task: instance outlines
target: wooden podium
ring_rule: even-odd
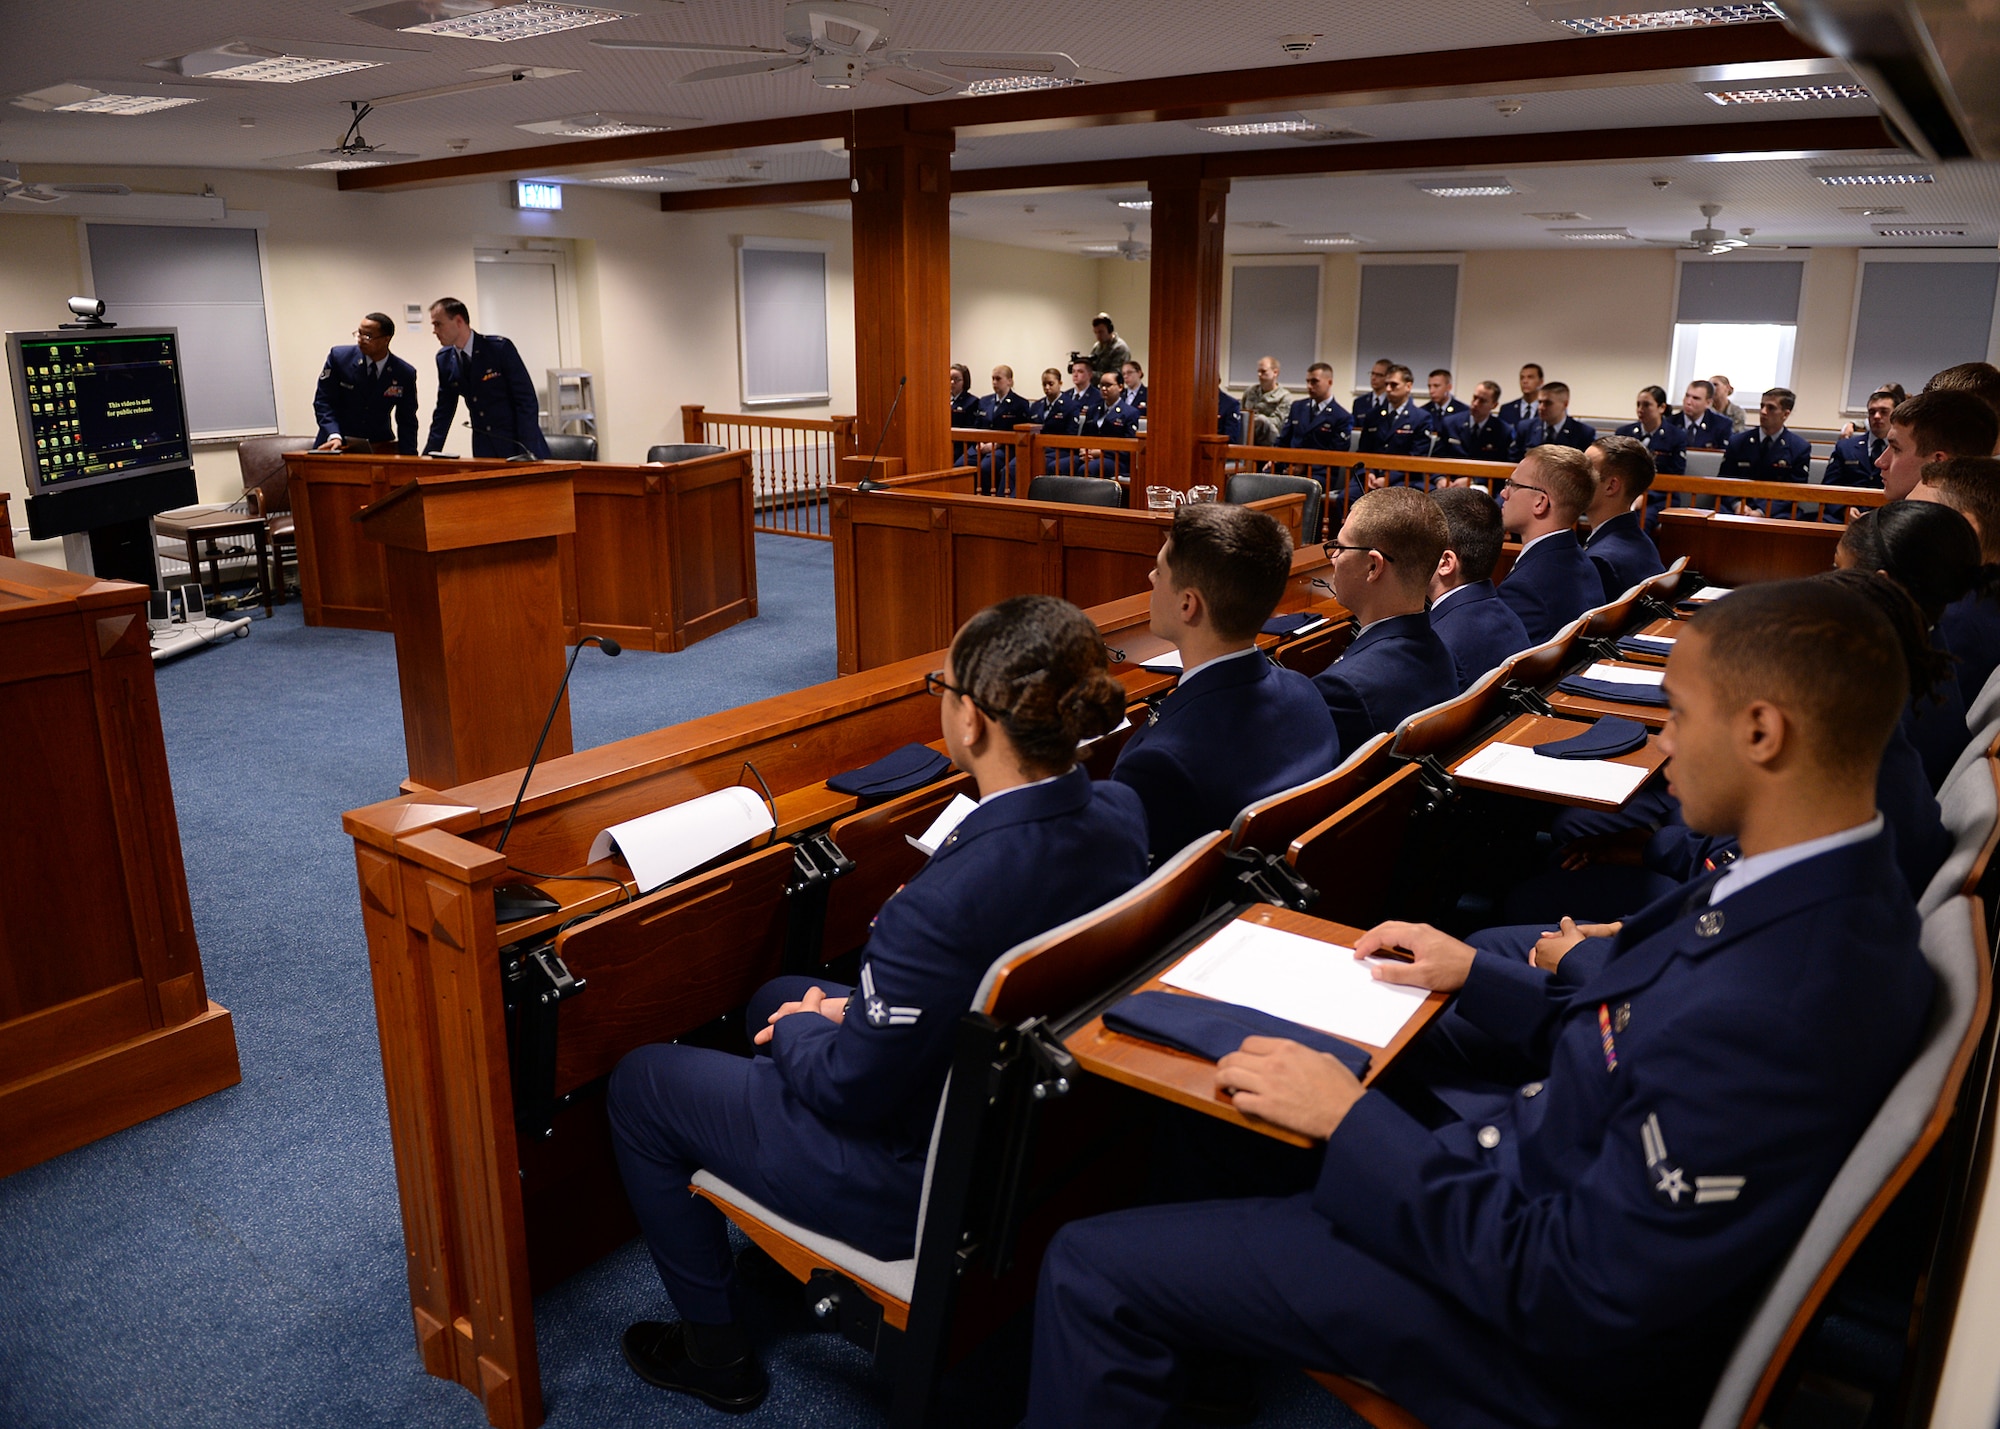
[[[365,536],[386,547],[389,612],[395,639],[410,779],[430,789],[446,788],[525,766],[561,680],[566,658],[558,539],[575,530],[572,466],[536,465],[423,474],[357,515]],[[566,695],[548,735],[544,757],[567,755],[573,747]]]
[[[0,557],[0,723],[10,738],[0,829],[0,1177],[12,1173],[241,1081],[230,1013],[207,998],[192,921],[150,652],[146,588]]]

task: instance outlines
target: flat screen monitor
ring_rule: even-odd
[[[176,328],[116,328],[7,333],[8,360],[30,494],[39,495],[193,466]]]

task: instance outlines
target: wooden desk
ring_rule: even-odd
[[[1690,569],[1699,571],[1707,583],[1732,587],[1761,581],[1807,577],[1833,569],[1834,554],[1845,525],[1755,516],[1741,516],[1671,507],[1661,513],[1657,544],[1662,559],[1670,565],[1678,557],[1687,556]],[[1759,492],[1783,483],[1747,483]]]
[[[1172,521],[1171,511],[1128,510],[975,495],[973,468],[898,478],[877,492],[836,485],[830,498],[834,549],[838,668],[842,674],[864,671],[923,651],[945,647],[961,624],[979,609],[1010,596],[1033,593],[1058,595],[1087,608],[1146,590],[1155,557]],[[1255,503],[1298,532],[1305,497],[1295,495]]]
[[[146,588],[0,557],[0,722],[11,738],[4,818],[0,823],[0,1177],[29,1166],[241,1081],[230,1013],[208,999],[193,927],[150,651]]]
[[[1490,782],[1460,773],[1462,764],[1490,745],[1501,744],[1529,747],[1583,733],[1592,722],[1523,714],[1449,764],[1448,771],[1461,785],[1516,797],[1574,807],[1613,809],[1622,807],[1624,801],[1590,799],[1524,789],[1511,785]],[[1642,747],[1607,761],[1645,769],[1649,777],[1667,761],[1656,737],[1650,734]]]
[[[500,947],[543,935],[574,915],[623,900],[630,887],[622,864],[588,866],[588,848],[599,829],[739,782],[750,760],[774,793],[780,837],[822,829],[857,810],[859,801],[826,788],[826,778],[908,744],[937,740],[939,711],[922,678],[944,661],[932,650],[891,665],[539,764],[503,857],[492,852],[520,780],[516,771],[435,793],[415,793],[348,812],[375,1000],[419,1354],[427,1370],[473,1389],[496,1425],[529,1429],[543,1418],[531,1296],[629,1239],[635,1229],[609,1150],[600,1079],[632,1047],[691,1034],[742,1002],[743,984],[774,970],[770,923],[784,924],[793,851],[783,844],[735,860],[611,914],[627,929],[651,923],[650,941],[634,936],[601,962],[578,950],[570,970],[593,986],[562,1009],[554,1095],[564,1099],[549,1140],[528,1140],[517,1131]],[[497,929],[491,891],[509,869],[607,874],[622,885],[550,882],[562,912]],[[1111,646],[1145,653],[1148,599],[1135,595],[1090,611]],[[1322,548],[1300,552],[1281,608],[1347,615],[1310,584],[1326,572]],[[1113,667],[1131,702],[1172,685],[1131,658]],[[569,930],[570,948],[587,949],[581,935],[611,922],[605,917]]]
[[[575,494],[575,535],[561,538],[562,608],[569,643],[588,635],[610,636],[635,649],[677,650],[757,613],[750,454],[736,451],[662,465],[571,464]],[[303,452],[286,454],[297,535],[300,588],[307,625],[389,630],[387,562],[380,547],[363,537],[356,517],[416,477],[507,467],[503,461]]]
[[[1668,712],[1665,706],[1630,703],[1567,693],[1556,688],[1547,695],[1548,703],[1560,714],[1591,721],[1606,714],[1634,720],[1655,731],[1665,726]],[[1622,659],[1598,662],[1616,667],[1654,674],[1659,673],[1660,665]],[[1590,666],[1586,665],[1571,673],[1579,675]]]
[[[183,517],[170,513],[161,513],[152,518],[155,535],[184,542],[189,571],[197,585],[214,584],[212,594],[221,595],[222,588],[215,542],[228,537],[249,537],[254,544],[262,603],[267,619],[272,613],[272,579],[269,555],[269,522],[265,517],[228,511],[218,511]],[[200,570],[200,545],[208,543],[210,582],[202,582]]]
[[[1298,1147],[1314,1145],[1311,1139],[1245,1115],[1214,1088],[1215,1063],[1204,1058],[1114,1031],[1098,1015],[1065,1039],[1065,1045],[1086,1071]],[[1318,919],[1289,909],[1258,905],[1242,911],[1240,919],[1349,948],[1364,933],[1362,929]],[[1371,1064],[1363,1085],[1371,1085],[1447,1003],[1446,994],[1432,992],[1387,1048],[1354,1041],[1371,1053]],[[1165,985],[1160,978],[1186,955],[1184,953],[1128,991],[1164,991],[1174,995],[1197,996]]]

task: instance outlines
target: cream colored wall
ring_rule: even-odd
[[[1110,314],[1114,320],[1117,332],[1144,366],[1148,361],[1149,317],[1151,264],[1144,262],[1131,262],[1115,256],[1092,260],[1096,273],[1096,303],[1085,316],[1082,339],[1073,345],[1086,352],[1094,341],[1088,322],[1100,311]]]
[[[1097,260],[955,237],[952,246],[951,332],[953,361],[966,363],[973,375],[972,391],[983,396],[990,390],[990,370],[1001,363],[1013,368],[1018,389],[1031,401],[1040,397],[1039,372],[1046,367],[1064,368],[1069,351],[1091,346],[1090,320],[1099,310]]]

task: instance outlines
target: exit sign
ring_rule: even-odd
[[[514,206],[520,210],[560,211],[563,207],[561,186],[557,183],[537,181],[516,181],[514,185]]]

